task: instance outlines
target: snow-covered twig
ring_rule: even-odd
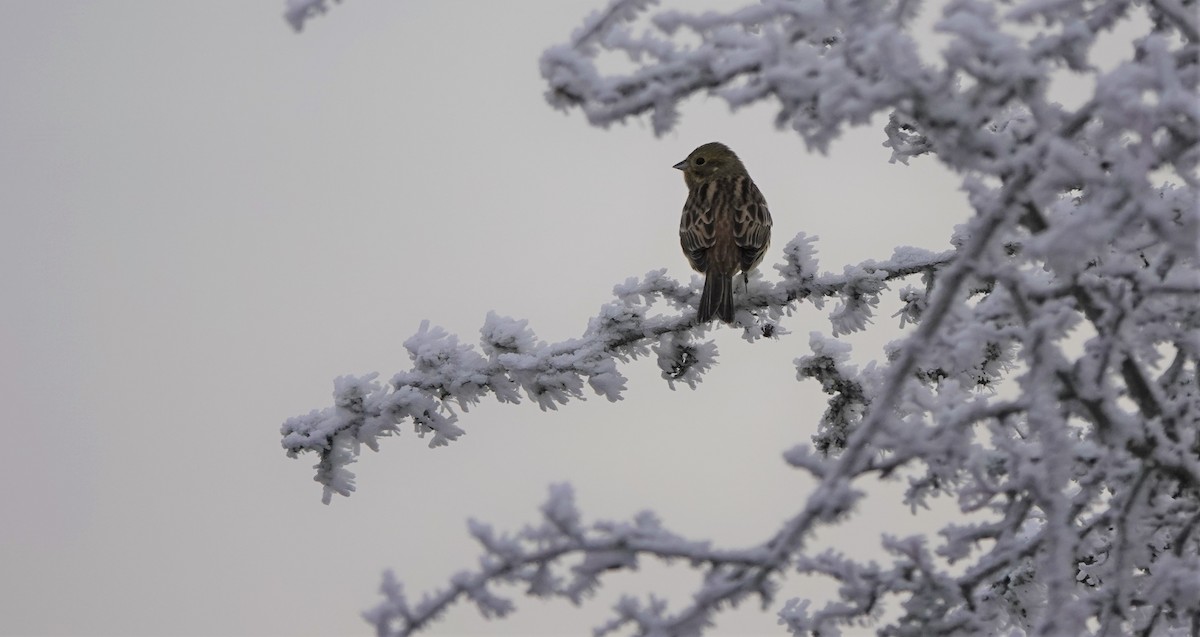
[[[598,586],[602,572],[632,569],[642,557],[683,558],[704,574],[690,601],[670,612],[667,600],[623,598],[599,633],[631,628],[639,635],[697,635],[720,610],[753,597],[769,605],[790,571],[830,577],[840,598],[818,609],[802,598],[785,602],[779,620],[793,635],[836,634],[845,624],[880,624],[881,635],[1034,634],[1186,634],[1200,632],[1200,384],[1200,192],[1200,29],[1195,0],[1028,0],[1005,5],[982,0],[948,1],[934,26],[947,40],[936,65],[922,58],[913,31],[922,3],[765,0],[722,12],[658,11],[649,0],[611,0],[564,43],[546,50],[540,62],[552,106],[580,110],[594,126],[647,115],[657,134],[672,129],[684,101],[697,94],[716,94],[734,107],[769,101],[779,108],[776,121],[822,152],[848,127],[886,117],[883,134],[893,162],[930,157],[960,175],[973,215],[951,235],[952,252],[936,255],[903,249],[886,262],[847,267],[843,276],[818,275],[810,238],[799,236],[786,246],[777,284],[753,279],[737,315],[748,340],[779,334],[778,322],[797,302],[834,300],[831,335],[811,335],[811,354],[796,359],[797,376],[819,381],[830,398],[812,444],[790,449],[784,460],[818,480],[802,507],[750,549],[718,550],[649,525],[631,544],[613,539],[642,522],[585,526],[560,492],[543,510],[548,525],[509,537],[475,524],[485,554],[480,568],[413,608],[392,579],[384,581],[385,602],[369,615],[381,635],[407,634],[424,627],[455,599],[471,598],[488,617],[511,609],[491,588],[507,582],[526,583],[530,594],[567,595]],[[655,353],[665,380],[694,386],[716,355],[691,317],[698,290],[657,273],[623,284],[581,338],[558,344],[539,343],[523,322],[489,316],[481,354],[428,326],[407,343],[414,365],[384,388],[370,377],[338,380],[334,407],[286,422],[283,442],[289,453],[316,452],[326,495],[353,490],[346,464],[407,418],[441,445],[462,434],[450,403],[466,408],[488,393],[512,402],[527,394],[546,409],[583,394],[584,381],[609,399],[619,398],[624,382],[615,362]],[[941,495],[955,498],[964,519],[942,526],[939,537],[883,538],[889,565],[809,548],[819,527],[849,522],[873,479],[907,479],[905,502],[916,512]],[[921,281],[900,290],[900,323],[916,327],[867,366],[853,366],[840,335],[866,328],[881,291],[893,280],[918,275]],[[1131,39],[1128,59],[1102,71],[1090,58],[1112,31],[1138,28],[1137,15],[1150,27]],[[1087,75],[1094,88],[1071,108],[1047,98],[1065,72]],[[609,76],[601,56],[626,55],[634,70]],[[557,579],[569,559],[580,560],[574,579]],[[673,311],[650,314],[659,298]],[[885,598],[900,612],[882,615]]]
[[[465,412],[489,393],[501,402],[519,403],[524,395],[544,409],[553,409],[571,399],[583,399],[585,383],[596,393],[612,401],[620,400],[626,384],[617,363],[654,354],[665,379],[673,386],[677,381],[694,387],[716,360],[716,346],[697,338],[708,328],[693,324],[700,287],[672,280],[662,271],[651,272],[641,279],[630,279],[614,288],[617,299],[604,306],[581,337],[553,344],[539,341],[526,322],[490,314],[481,330],[481,352],[427,322],[405,343],[413,368],[395,374],[387,385],[376,381],[377,374],[335,380],[334,406],[287,420],[281,429],[283,446],[292,458],[309,451],[319,455],[316,480],[325,486],[325,502],[335,493],[347,495],[354,490],[353,474],[346,468],[360,453],[361,444],[378,451],[379,438],[399,433],[402,421],[410,420],[419,436],[430,435],[429,447],[446,445],[464,435],[455,406]],[[736,315],[747,341],[786,333],[778,323],[799,300],[822,301],[826,297],[860,299],[865,293],[877,297],[874,303],[855,303],[856,311],[837,311],[833,330],[846,332],[867,323],[878,297],[891,281],[922,273],[931,276],[952,258],[953,252],[933,253],[913,248],[899,249],[890,261],[862,263],[840,275],[817,273],[813,238],[801,234],[785,247],[785,261],[776,267],[783,279],[775,284],[753,277]],[[663,314],[651,312],[659,299],[671,306]]]

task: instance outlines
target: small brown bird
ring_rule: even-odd
[[[681,246],[692,267],[705,275],[705,283],[698,311],[698,320],[703,323],[716,316],[726,323],[733,323],[733,277],[740,270],[748,284],[748,272],[761,261],[769,245],[772,221],[764,198],[738,157],[724,144],[713,142],[698,147],[683,161],[673,166],[683,172],[689,194],[683,209],[680,231]]]

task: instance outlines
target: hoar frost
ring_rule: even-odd
[[[870,3],[768,0],[718,12],[658,11],[650,0],[611,0],[539,61],[549,103],[603,127],[644,115],[658,135],[671,130],[690,97],[711,94],[737,107],[763,101],[777,108],[776,124],[822,152],[848,127],[883,120],[881,162],[938,161],[961,177],[971,220],[946,232],[952,250],[941,253],[899,247],[890,259],[843,266],[839,275],[817,271],[816,238],[800,235],[782,247],[777,281],[752,278],[734,316],[747,341],[775,338],[799,304],[831,302],[829,335],[813,334],[795,365],[800,382],[818,382],[829,398],[811,441],[788,449],[782,459],[817,481],[805,500],[750,548],[721,548],[667,529],[649,511],[627,522],[586,521],[567,485],[554,486],[538,524],[510,534],[475,521],[470,527],[484,554],[479,566],[414,604],[391,574],[384,578],[381,603],[364,615],[381,636],[414,634],[459,601],[472,602],[486,617],[502,617],[516,608],[500,589],[515,583],[529,595],[581,601],[612,571],[631,571],[648,558],[687,564],[698,572],[694,595],[683,601],[623,596],[596,634],[697,635],[709,630],[717,613],[748,600],[777,612],[782,631],[795,635],[838,634],[845,627],[872,625],[880,635],[1200,635],[1200,407],[1196,365],[1200,359],[1200,217],[1196,172],[1200,156],[1200,20],[1196,0],[1078,0],[1010,2],[954,0],[939,7],[901,0]],[[382,385],[374,375],[338,379],[332,407],[287,420],[282,429],[288,454],[314,453],[326,497],[354,491],[350,462],[407,422],[438,446],[462,437],[458,413],[491,394],[504,403],[530,399],[546,410],[591,392],[618,401],[626,389],[619,365],[652,354],[669,388],[694,387],[719,359],[704,326],[692,325],[698,286],[654,272],[623,282],[580,337],[557,343],[541,342],[525,322],[488,315],[479,350],[428,324],[405,344],[413,366]],[[814,534],[826,526],[855,524],[855,506],[873,480],[904,478],[904,500],[917,513],[934,497],[951,497],[964,517],[924,536],[880,538],[888,559],[879,563],[810,548]],[[910,330],[870,364],[851,365],[842,335],[874,328],[879,310]],[[779,597],[781,584],[794,573],[829,578],[839,597],[828,604]],[[1069,108],[1046,98],[1063,71],[1089,77],[1095,89]],[[937,59],[922,59],[915,24],[920,11],[939,11],[933,26],[946,43]],[[1105,36],[1118,29],[1132,35],[1123,61],[1103,71],[1091,59]],[[326,7],[324,2],[288,0],[295,25]],[[598,59],[604,54],[625,54],[635,68],[607,75]]]

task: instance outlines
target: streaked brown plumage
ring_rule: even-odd
[[[681,246],[692,267],[705,275],[705,284],[698,311],[698,321],[707,322],[715,316],[727,323],[733,323],[733,277],[740,270],[748,284],[748,272],[761,261],[769,245],[772,220],[763,196],[736,155],[723,144],[713,142],[698,147],[683,161],[673,167],[682,171],[689,193],[683,211],[680,229]]]

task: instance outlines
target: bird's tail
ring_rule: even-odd
[[[702,323],[708,322],[715,316],[727,323],[733,324],[733,278],[731,274],[725,274],[714,272],[710,272],[706,274],[704,287],[698,310],[698,321]]]

